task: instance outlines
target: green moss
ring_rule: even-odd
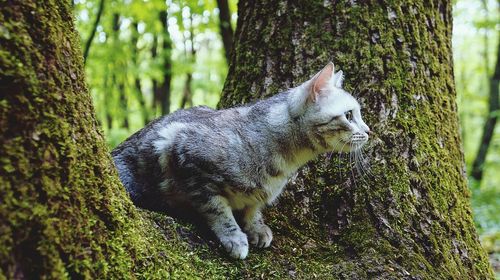
[[[491,278],[492,273],[484,253],[480,248],[470,216],[469,195],[461,169],[463,162],[458,139],[450,54],[449,2],[437,3],[442,9],[430,9],[424,1],[380,3],[376,2],[351,6],[350,2],[307,1],[274,6],[277,2],[241,2],[236,48],[220,106],[229,106],[267,96],[301,82],[331,59],[347,72],[346,89],[357,89],[355,95],[362,98],[365,118],[377,134],[368,153],[372,158],[372,174],[352,181],[346,160],[321,158],[305,168],[282,196],[277,206],[269,209],[266,215],[276,236],[271,249],[251,251],[247,261],[227,259],[217,243],[199,235],[198,230],[164,215],[136,209],[131,203],[119,182],[97,123],[83,77],[82,61],[67,1],[50,0],[42,5],[36,1],[15,1],[0,11],[0,82],[2,89],[0,104],[0,201],[0,275],[10,279],[16,276],[51,278],[225,279],[286,278],[404,279],[410,276],[423,279],[448,279]],[[429,17],[435,21],[432,29],[428,28]]]
[[[491,278],[492,274],[486,256],[479,243],[471,219],[468,190],[462,170],[463,162],[459,141],[451,60],[451,38],[450,3],[437,1],[430,6],[425,1],[354,4],[350,2],[335,3],[314,1],[298,4],[289,3],[283,12],[275,3],[250,4],[240,0],[240,19],[246,19],[238,23],[236,51],[225,86],[220,106],[225,107],[272,94],[271,89],[280,89],[297,85],[331,59],[346,72],[346,89],[355,89],[354,94],[362,100],[364,118],[376,134],[367,153],[372,157],[371,174],[353,181],[349,177],[350,171],[337,166],[348,164],[346,160],[327,162],[322,158],[304,169],[280,200],[278,210],[269,210],[274,227],[299,241],[304,235],[336,246],[327,262],[335,264],[334,275],[340,278],[404,278],[411,274],[425,279],[446,278]]]

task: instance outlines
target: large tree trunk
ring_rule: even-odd
[[[277,43],[260,49],[253,43],[241,48],[235,58],[245,63],[245,48],[253,48],[259,61],[255,68],[236,63],[226,89],[234,85],[235,74],[248,73],[255,83],[277,88],[302,80],[325,60],[332,58],[325,50],[337,50],[335,59],[348,70],[358,69],[357,75],[348,76],[348,83],[369,77],[373,79],[370,88],[361,90],[369,120],[379,135],[372,150],[375,177],[370,185],[359,180],[356,187],[349,181],[339,185],[333,176],[337,170],[328,165],[311,165],[295,182],[280,203],[270,212],[277,239],[270,250],[254,250],[245,261],[236,261],[221,257],[213,242],[205,243],[191,227],[180,224],[163,215],[136,210],[119,182],[97,122],[84,80],[83,61],[74,29],[69,0],[13,0],[0,4],[0,194],[0,278],[147,279],[260,279],[296,277],[300,279],[365,278],[396,279],[466,279],[491,277],[491,271],[474,233],[461,166],[462,161],[458,145],[449,58],[448,30],[434,10],[414,10],[412,26],[425,38],[421,46],[405,40],[401,48],[392,47],[386,37],[399,29],[386,29],[384,11],[377,6],[333,8],[311,3],[305,9],[282,5],[277,8],[268,3],[259,3],[256,10],[276,23],[290,21],[296,28],[272,29]],[[387,44],[375,48],[345,25],[349,16],[361,31],[370,26],[361,20],[369,18],[365,9],[372,9],[379,38]],[[262,31],[244,33],[257,18],[244,1],[240,9],[248,22],[240,22],[239,39],[246,40],[260,32],[269,44],[271,36]],[[249,95],[240,90],[251,89],[252,80],[244,79],[230,101],[226,98],[225,105],[271,93],[256,85]],[[416,72],[395,71],[406,61],[396,59],[409,44],[416,50]],[[274,64],[265,80],[257,68],[264,66],[268,52],[276,52],[281,45],[284,55],[291,50],[298,50],[293,56],[269,57]],[[429,42],[430,35],[419,23],[427,16],[441,42]],[[308,48],[296,47],[282,38],[288,32],[299,32],[292,42]],[[362,68],[359,61],[369,49],[374,55]],[[332,19],[332,14],[338,17],[338,28],[321,24]],[[449,20],[449,7],[442,6],[443,18]],[[342,31],[344,42],[329,38]],[[349,53],[348,40],[358,52]],[[394,8],[400,26],[401,10]],[[316,64],[311,62],[318,54],[323,54]],[[398,76],[408,83],[394,83]],[[308,21],[307,30],[299,19]],[[326,37],[324,29],[332,28]],[[442,59],[436,66],[436,55]],[[385,51],[392,53],[390,60]]]
[[[226,107],[265,97],[302,82],[331,60],[346,72],[346,88],[354,94],[362,104],[365,120],[375,133],[366,152],[371,160],[371,174],[363,176],[337,166],[346,162],[323,157],[304,168],[288,187],[278,204],[268,214],[277,233],[275,246],[283,255],[293,254],[297,257],[310,258],[309,262],[328,261],[330,274],[336,279],[479,279],[493,277],[487,258],[478,240],[472,220],[457,121],[451,50],[451,1],[318,1],[258,1],[240,0],[235,49],[220,105]]]
[[[83,59],[73,21],[70,2],[65,0],[15,0],[0,2],[0,279],[110,279],[147,278],[168,279],[173,277],[190,278],[196,270],[194,266],[199,260],[188,255],[185,248],[173,239],[167,243],[164,235],[158,231],[158,225],[145,218],[146,213],[136,211],[120,184],[94,114],[90,96],[84,80]]]

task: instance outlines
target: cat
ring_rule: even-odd
[[[154,202],[174,207],[187,204],[203,218],[231,257],[245,260],[249,250],[249,243],[260,248],[269,247],[273,238],[272,230],[263,222],[262,208],[266,205],[272,204],[283,190],[289,178],[305,163],[326,152],[348,152],[362,146],[368,139],[369,127],[363,122],[358,102],[348,93],[342,89],[343,74],[341,70],[335,73],[334,66],[331,62],[309,80],[299,86],[257,102],[229,109],[215,110],[203,106],[178,111],[155,120],[131,136],[111,152],[120,177],[133,202],[140,207],[149,208]],[[233,211],[242,211],[241,227],[233,215]]]

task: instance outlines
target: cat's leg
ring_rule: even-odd
[[[197,203],[196,207],[201,214],[205,217],[208,224],[211,229],[216,235],[230,256],[234,258],[245,259],[248,253],[249,248],[247,236],[240,228],[233,215],[232,210],[227,201],[223,196],[215,195],[210,197],[202,203]]]
[[[245,208],[244,213],[243,219],[244,225],[244,231],[247,233],[249,242],[253,245],[259,248],[266,248],[270,246],[273,236],[271,229],[264,223],[263,218],[260,206],[254,206]]]

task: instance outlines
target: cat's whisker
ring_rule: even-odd
[[[365,179],[366,178],[370,176],[370,173],[369,168],[366,167],[364,161],[365,161],[361,153],[361,151],[362,147],[360,147],[358,151],[358,159],[361,171],[362,171],[361,177]]]
[[[360,164],[361,173],[362,173],[360,177],[364,180],[365,179],[366,179],[370,176],[369,172],[364,166],[362,162],[362,159],[361,158],[357,159],[360,161],[359,166]],[[359,155],[358,153],[358,157],[362,157]]]
[[[365,174],[362,163],[362,158],[361,160],[359,151],[361,144],[357,143],[355,146],[355,153],[354,151],[355,163],[356,169],[360,176],[361,177],[363,177]]]
[[[342,168],[340,168],[340,165],[347,156],[346,153],[343,152],[344,147],[349,143],[345,141],[340,150],[339,151],[338,159],[339,163],[339,167],[341,178],[342,176]],[[339,144],[340,146],[340,143]]]
[[[349,162],[351,171],[351,172],[353,184],[354,184],[355,188],[357,188],[356,177],[354,173],[354,171],[353,164],[354,164],[355,167],[355,158],[353,163],[353,159],[355,152],[355,147],[353,147],[353,143],[355,145],[351,139],[350,144]]]
[[[361,147],[359,150],[360,154],[360,157],[362,161],[361,163],[366,171],[366,173],[370,176],[374,177],[374,175],[371,171],[371,167],[369,163],[369,159],[363,152],[363,148],[365,147]]]

